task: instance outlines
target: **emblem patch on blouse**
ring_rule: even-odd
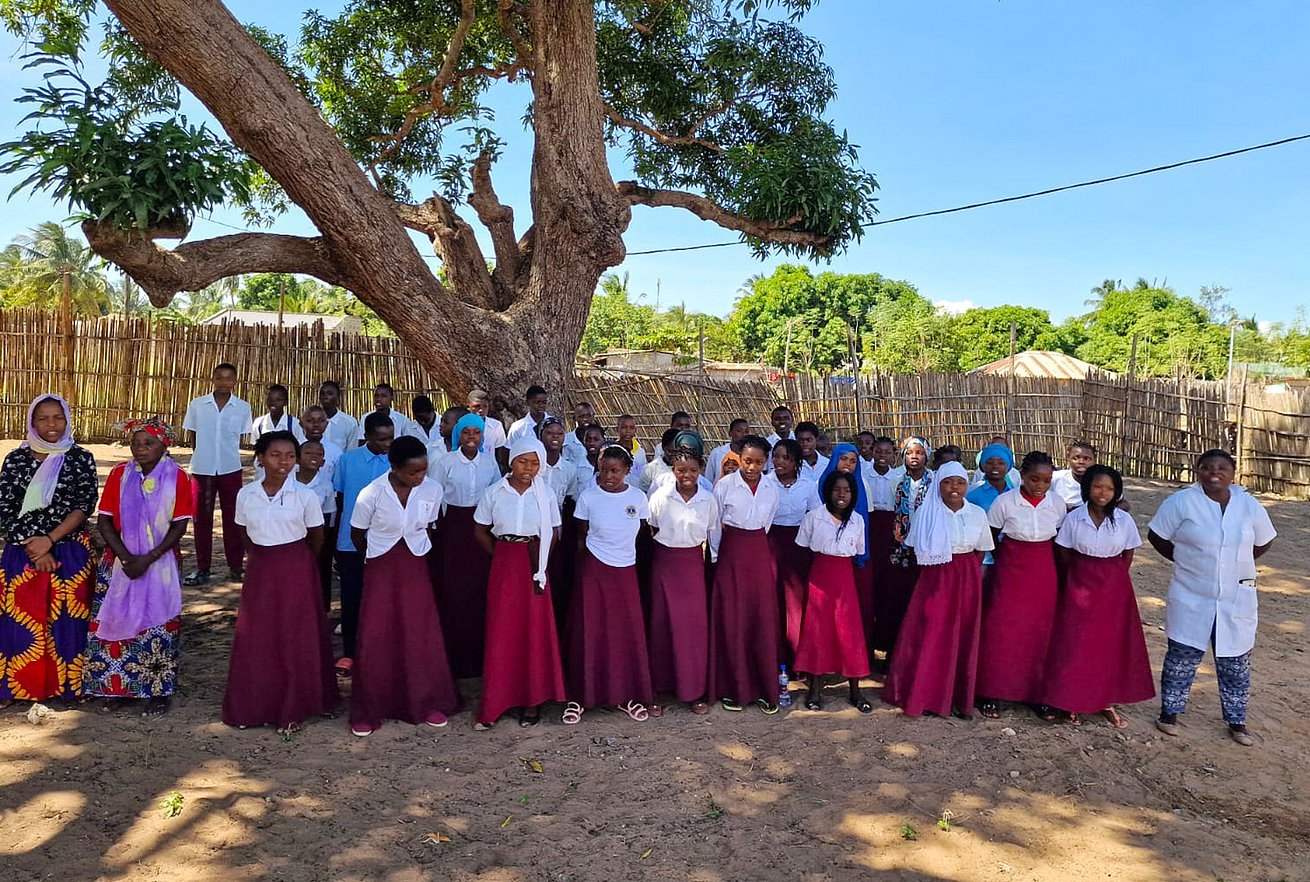
[[[636,516],[637,511],[636,506],[630,505],[625,508],[625,513],[628,518],[632,518]]]

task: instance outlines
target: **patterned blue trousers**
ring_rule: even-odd
[[[1180,714],[1185,712],[1192,684],[1199,664],[1205,654],[1204,650],[1187,646],[1170,639],[1162,668],[1161,683],[1162,714]],[[1251,651],[1235,657],[1214,657],[1223,717],[1226,723],[1232,725],[1245,724],[1250,691]]]

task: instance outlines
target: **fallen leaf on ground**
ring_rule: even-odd
[[[512,815],[505,818],[500,824],[500,828],[504,829],[510,825],[512,819]]]
[[[651,856],[653,852],[653,848],[649,848],[640,854],[639,859],[643,861],[647,859]]]
[[[447,843],[452,841],[451,837],[443,833],[437,832],[430,832],[423,836],[421,841],[428,844],[434,844]]]

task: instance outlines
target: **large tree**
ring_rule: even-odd
[[[12,167],[32,170],[31,186],[49,188],[87,214],[83,229],[94,250],[132,275],[157,305],[236,273],[302,273],[350,290],[382,317],[452,394],[476,384],[512,394],[534,379],[561,385],[570,374],[597,280],[625,257],[623,238],[633,206],[674,207],[738,233],[756,249],[825,258],[859,237],[873,209],[874,179],[859,168],[853,145],[823,116],[835,87],[820,46],[794,24],[816,0],[352,0],[334,17],[309,12],[295,48],[280,36],[244,26],[217,0],[104,0],[113,18],[103,47],[112,64],[109,80],[96,87],[79,80],[62,94],[51,84],[29,93],[39,107],[35,133],[8,145]],[[524,119],[532,134],[531,217],[525,224],[496,194],[491,174],[502,145],[483,99],[497,80],[526,88]],[[249,203],[261,194],[294,202],[318,229],[314,237],[245,232],[165,248],[157,244],[186,230],[191,215],[224,202]],[[75,55],[85,43],[94,0],[0,0],[0,14],[11,28],[39,39],[46,63],[62,59],[76,78]],[[179,86],[199,99],[222,127],[226,139],[189,124],[177,114]],[[444,271],[445,283],[425,262],[407,230],[429,238]],[[625,150],[636,179],[614,181],[608,147]],[[486,227],[493,254],[483,255],[470,219]],[[415,199],[410,186],[433,179],[440,191]],[[100,133],[97,146],[78,139],[88,127]],[[770,8],[787,20],[767,20]]]

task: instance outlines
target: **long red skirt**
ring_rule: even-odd
[[[474,536],[474,507],[448,506],[441,519],[439,528],[441,573],[436,585],[436,597],[444,631],[445,644],[452,673],[457,678],[478,677],[482,671],[487,603],[487,586],[490,568],[490,558]]]
[[[889,653],[893,652],[919,576],[919,566],[913,562],[908,568],[890,563],[881,581],[875,585],[874,609],[874,623],[872,637],[873,648]]]
[[[906,615],[883,693],[884,700],[903,709],[907,715],[917,716],[927,711],[946,717],[954,710],[966,715],[973,714],[978,658],[982,597],[980,559],[976,553],[955,554],[950,563],[921,567],[918,583]]]
[[[1149,700],[1155,696],[1155,686],[1128,564],[1122,557],[1097,558],[1071,552],[1065,584],[1059,598],[1045,669],[1042,702],[1072,713],[1092,714],[1113,705]]]
[[[287,725],[329,712],[341,701],[334,674],[330,630],[322,604],[321,587],[315,558],[306,540],[277,546],[247,545],[246,575],[241,594],[222,708],[222,722],[234,726]]]
[[[652,688],[657,693],[672,693],[681,701],[690,703],[702,700],[707,695],[708,677],[708,618],[703,547],[671,548],[655,542],[651,570],[651,610],[648,622],[648,646]]]
[[[425,559],[415,556],[403,541],[399,541],[387,553],[366,561],[351,693],[350,724],[376,728],[387,718],[418,724],[434,711],[450,714],[458,710],[459,698],[447,659],[441,624]]]
[[[796,656],[796,669],[813,675],[838,674],[846,678],[861,678],[869,675],[870,670],[855,584],[855,568],[852,559],[816,553],[813,558],[807,585],[807,599]]]
[[[568,625],[566,678],[568,698],[585,706],[621,706],[633,701],[649,705],[653,699],[646,638],[635,566],[611,567],[599,561],[584,548],[579,556]]]
[[[768,536],[773,552],[778,574],[778,600],[782,630],[779,648],[781,662],[792,666],[800,637],[802,620],[805,608],[808,576],[813,555],[810,549],[796,544],[795,539],[799,531],[799,526],[775,525],[768,530]]]
[[[533,578],[536,569],[538,543],[496,542],[488,585],[488,607],[482,689],[476,721],[490,724],[511,707],[530,708],[548,701],[564,701],[565,691],[549,578],[544,594],[536,594]]]
[[[727,698],[742,705],[762,698],[772,705],[778,700],[779,613],[776,587],[777,571],[766,531],[746,530],[724,525],[711,596],[710,643],[710,698]]]
[[[992,589],[984,598],[976,693],[982,698],[1039,704],[1042,700],[1044,667],[1053,625],[1058,593],[1058,585],[1052,541],[1025,542],[1007,538],[998,545],[995,581]]]
[[[897,575],[893,571],[898,568],[891,561],[891,555],[897,544],[893,534],[895,511],[870,511],[866,541],[870,555],[864,567],[856,570],[856,582],[867,646],[876,647],[877,593]]]

